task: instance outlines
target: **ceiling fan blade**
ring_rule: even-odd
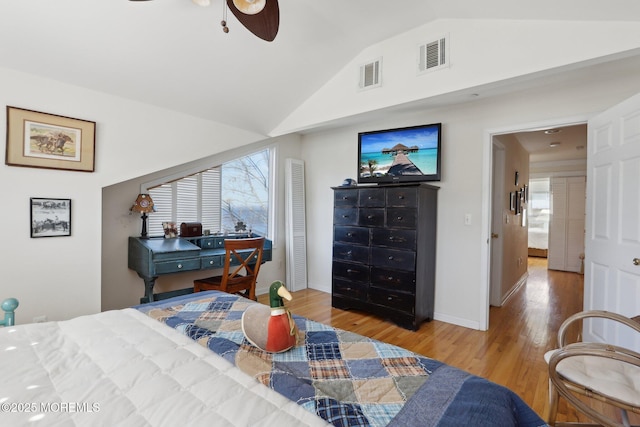
[[[261,12],[249,15],[244,13],[237,8],[233,0],[226,0],[228,7],[241,24],[247,28],[251,32],[258,37],[266,41],[270,42],[274,40],[278,32],[279,26],[279,6],[277,0],[266,0],[266,4],[264,8]]]

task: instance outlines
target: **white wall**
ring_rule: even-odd
[[[144,293],[144,282],[136,273],[128,268],[128,237],[139,235],[141,228],[141,220],[139,215],[130,215],[128,210],[139,191],[142,184],[186,170],[199,170],[269,147],[276,147],[276,183],[275,198],[276,216],[272,255],[272,261],[266,263],[261,267],[256,288],[256,294],[266,293],[270,284],[275,280],[285,280],[285,254],[284,193],[284,170],[286,158],[300,158],[300,150],[299,135],[288,135],[277,138],[272,138],[229,150],[188,163],[112,185],[103,189],[102,242],[102,310],[118,309],[138,304]],[[161,276],[157,280],[153,290],[157,293],[192,287],[194,279],[201,278],[213,275],[212,270],[202,272],[190,272]]]
[[[88,120],[96,122],[96,159],[95,172],[91,173],[6,166],[0,164],[0,172],[3,234],[5,246],[0,257],[0,298],[15,297],[21,302],[16,315],[17,323],[31,322],[34,316],[46,315],[50,320],[67,319],[78,315],[100,311],[101,265],[101,216],[102,188],[108,185],[258,140],[263,136],[169,111],[10,70],[0,68],[0,107],[6,105]],[[29,197],[71,198],[72,202],[72,233],[71,237],[30,238]],[[6,120],[1,120],[0,135],[6,135]],[[130,199],[136,195],[125,194],[123,198]]]
[[[579,116],[588,116],[620,101],[640,91],[640,74],[631,69],[611,75],[602,71],[594,79],[587,81],[570,80],[550,82],[547,87],[468,103],[446,108],[389,114],[383,119],[343,128],[307,134],[303,137],[302,158],[306,160],[308,231],[308,242],[314,242],[308,248],[310,287],[329,291],[331,283],[332,197],[330,186],[338,185],[347,177],[355,178],[357,170],[357,132],[394,127],[437,122],[443,122],[443,178],[439,185],[436,284],[435,318],[474,328],[482,325],[487,303],[486,272],[482,252],[486,250],[487,227],[480,220],[489,214],[482,211],[483,198],[488,198],[489,192],[482,184],[490,169],[483,159],[488,132],[494,129],[508,129],[512,131],[526,128],[531,124]],[[471,213],[472,225],[464,226],[465,213]]]
[[[5,235],[11,247],[0,258],[0,295],[19,297],[18,323],[30,322],[34,316],[45,315],[54,320],[100,311],[101,270],[114,267],[109,263],[101,266],[102,188],[261,140],[264,136],[115,97],[0,68],[0,104],[96,121],[96,172],[86,173],[0,166]],[[360,125],[305,135],[301,154],[306,163],[308,208],[309,282],[314,288],[329,289],[331,246],[331,185],[337,185],[346,177],[356,176],[355,136],[358,131],[441,121],[445,130],[444,164],[439,206],[436,312],[440,319],[475,327],[483,313],[478,304],[484,292],[477,287],[484,268],[481,264],[483,201],[483,142],[486,130],[595,112],[640,91],[640,76],[636,70],[624,70],[615,75],[600,75],[597,81],[554,80],[545,88],[498,98],[472,101],[460,106],[430,110],[409,110],[364,122]],[[435,73],[417,79],[405,70],[385,75],[385,86],[354,99],[354,70],[347,68],[285,122],[275,134],[370,111],[380,115],[381,108],[434,97],[442,93],[528,73],[534,74],[549,67],[637,48],[639,27],[630,23],[572,24],[575,31],[558,31],[555,22],[525,29],[524,23],[508,24],[502,21],[490,23],[456,22],[454,28],[440,23],[369,48],[355,62],[392,50],[404,59],[414,56],[406,42],[423,42],[425,37],[452,29],[452,76]],[[29,197],[72,198],[72,237],[29,239]],[[121,216],[112,223],[123,235],[137,233],[140,219],[133,216]],[[558,41],[566,57],[554,50],[553,61],[546,59],[544,47]],[[127,206],[134,194],[122,193],[118,209]],[[478,44],[483,38],[474,39],[479,31],[497,44]],[[465,213],[472,214],[472,226],[462,226]],[[495,55],[502,55],[498,66],[486,67]],[[545,35],[541,43],[531,46],[538,35]],[[0,125],[0,134],[6,133],[4,120]]]
[[[514,81],[531,79],[535,76],[551,75],[561,70],[594,64],[616,55],[627,55],[640,47],[640,26],[635,22],[578,22],[522,20],[457,20],[444,19],[431,22],[371,46],[364,50],[270,133],[274,135],[312,128],[345,117],[356,116],[388,107],[429,100],[437,105],[439,95],[457,93],[459,103],[469,99],[470,89],[490,86],[497,88],[513,85]],[[449,49],[449,66],[441,70],[419,74],[417,68],[418,46],[436,40],[446,36]],[[358,73],[360,65],[382,57],[382,87],[363,91],[358,90]]]

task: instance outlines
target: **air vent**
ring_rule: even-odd
[[[418,64],[419,72],[431,71],[448,66],[447,41],[446,37],[443,37],[436,40],[419,46],[419,57]]]
[[[359,85],[360,89],[365,89],[380,86],[381,84],[381,65],[382,57],[372,62],[361,65],[360,70],[360,76]]]

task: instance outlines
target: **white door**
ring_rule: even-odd
[[[548,268],[556,270],[582,272],[582,257],[584,253],[585,227],[585,189],[586,185],[584,176],[576,177],[552,177],[551,182],[551,213],[549,225],[548,254]]]
[[[490,238],[490,254],[491,258],[490,279],[490,305],[495,306],[502,306],[502,280],[503,254],[502,223],[505,209],[504,188],[505,153],[504,147],[494,143],[492,155],[493,156],[492,191],[492,226]]]
[[[566,258],[566,241],[567,193],[567,183],[566,178],[554,177],[550,181],[551,201],[548,246],[548,268],[554,270],[565,270]]]
[[[584,308],[606,310],[632,317],[640,314],[640,264],[640,241],[640,94],[631,98],[591,119],[588,124],[588,158],[586,248]],[[640,351],[640,338],[621,328],[611,327],[600,321],[591,321],[584,330],[584,341],[604,341],[611,342]]]

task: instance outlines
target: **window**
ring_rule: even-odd
[[[212,233],[221,232],[233,232],[244,225],[246,229],[263,236],[270,236],[270,206],[272,158],[274,149],[266,149],[186,176],[175,178],[169,181],[149,187],[147,191],[153,199],[156,212],[149,216],[149,236],[163,236],[162,222],[174,222],[178,225],[183,222],[201,222],[204,229],[209,229]]]
[[[529,179],[529,188],[528,219],[529,223],[528,230],[529,248],[548,249],[548,238],[550,214],[551,209],[550,188],[550,178]]]

